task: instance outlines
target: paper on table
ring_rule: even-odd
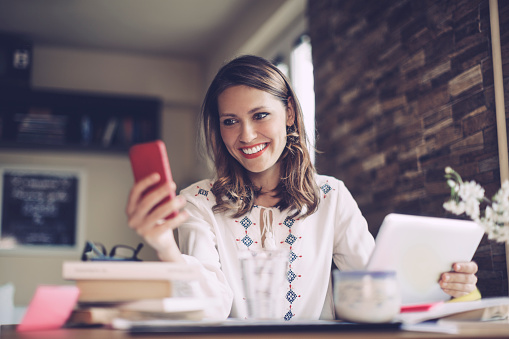
[[[21,322],[17,327],[17,331],[43,330],[56,329],[61,327],[68,318],[78,299],[79,293],[79,289],[75,286],[60,286],[42,285],[37,287],[34,295]]]
[[[446,302],[435,306],[428,311],[420,312],[416,312],[400,313],[396,320],[404,324],[414,324],[433,319],[437,319],[456,314],[458,314],[475,310],[486,309],[493,307],[499,307],[505,305],[509,305],[509,297],[497,297],[495,298],[484,298],[480,300],[460,302]]]

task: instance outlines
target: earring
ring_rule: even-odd
[[[299,135],[298,134],[296,131],[295,125],[291,125],[286,127],[287,137],[287,144],[297,143]]]

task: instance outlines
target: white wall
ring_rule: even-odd
[[[204,176],[203,166],[198,163],[195,150],[196,119],[201,100],[202,76],[200,65],[194,61],[166,58],[108,53],[98,51],[80,50],[35,46],[32,83],[34,87],[122,94],[150,95],[162,98],[165,103],[162,118],[161,135],[167,146],[174,178],[180,188]],[[84,239],[102,242],[108,247],[121,243],[135,245],[141,240],[127,225],[124,211],[128,193],[133,180],[127,155],[117,154],[46,152],[25,150],[17,151],[0,150],[0,164],[81,168],[86,175],[86,197],[84,207]],[[61,261],[78,259],[81,245],[77,253],[63,254],[46,253],[30,254],[18,254],[0,253],[0,284],[11,282],[15,284],[15,305],[27,305],[37,284],[66,284],[61,278]],[[141,250],[141,257],[147,260],[156,260],[155,253],[147,246]]]

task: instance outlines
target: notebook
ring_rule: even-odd
[[[384,219],[376,239],[376,244],[367,266],[367,270],[373,271],[382,270],[392,270],[396,271],[402,299],[402,305],[429,303],[448,300],[450,296],[442,291],[438,283],[441,273],[450,271],[454,262],[470,262],[484,234],[484,230],[476,222],[463,220],[398,214],[389,214]]]

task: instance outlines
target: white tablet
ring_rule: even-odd
[[[403,305],[426,303],[451,299],[449,295],[442,291],[438,283],[441,273],[450,271],[454,262],[470,262],[482,238],[484,231],[478,224],[472,221],[398,214],[390,214],[385,217],[376,239],[376,244],[366,269],[371,271],[382,270],[393,270],[397,272],[397,276],[400,287]]]

